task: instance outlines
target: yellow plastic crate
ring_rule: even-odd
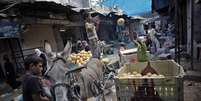
[[[135,71],[139,73],[147,66],[147,62],[141,62],[134,64],[126,64],[120,69],[118,74],[115,78],[116,92],[118,101],[183,101],[183,78],[185,74],[182,66],[181,66],[172,60],[162,60],[158,61],[151,61],[151,66],[160,74],[164,75],[166,77],[164,78],[156,78],[152,79],[142,78],[121,78],[122,73],[127,73]]]

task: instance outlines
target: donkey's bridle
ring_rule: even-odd
[[[68,84],[64,82],[59,82],[61,83],[56,83],[56,84],[52,86],[52,92],[53,90],[52,95],[53,93],[53,99],[56,100],[55,95],[53,92],[54,92],[56,91],[54,90],[58,87],[63,86],[61,87],[66,87],[67,89],[71,89],[71,85]],[[67,62],[64,58],[60,57],[56,57],[53,61],[53,63],[49,70],[45,73],[46,77],[48,73],[52,70],[55,65],[57,61],[61,60],[65,63],[67,63]],[[79,99],[79,97],[77,98],[78,99]],[[66,74],[66,73],[65,72],[65,74]],[[76,98],[75,96],[74,97]]]
[[[64,58],[60,57],[55,57],[57,58],[53,60],[53,63],[51,67],[50,66],[50,70],[49,68],[48,71],[44,74],[46,75],[52,70],[54,66],[57,61],[62,60],[65,64],[67,62]]]

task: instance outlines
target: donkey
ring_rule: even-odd
[[[81,73],[80,74],[79,85],[80,83],[80,93],[82,100],[82,101],[86,101],[89,98],[94,97],[98,100],[103,99],[100,97],[104,97],[102,96],[104,93],[104,65],[101,61],[100,58],[102,54],[105,43],[100,41],[98,41],[97,46],[93,51],[94,51],[92,58],[90,59],[86,65],[86,68],[82,69]]]
[[[54,100],[59,101],[75,101],[71,99],[68,99],[67,94],[68,96],[69,87],[66,86],[65,83],[71,81],[65,76],[69,69],[70,68],[69,66],[70,62],[65,60],[70,56],[71,52],[72,44],[69,42],[68,41],[63,51],[61,52],[53,52],[49,43],[45,43],[45,51],[47,55],[48,59],[48,64],[50,68],[48,68],[45,74],[45,75],[49,76],[52,80],[54,85],[56,85],[52,88],[54,88],[53,93],[55,96],[54,95]],[[81,100],[78,98],[82,98],[82,101],[84,101],[88,98],[96,96],[100,93],[102,93],[101,87],[101,83],[100,83],[103,79],[103,70],[104,66],[98,58],[99,56],[97,57],[92,57],[86,65],[86,69],[82,69],[81,73],[76,75],[80,76],[79,77],[78,80],[78,84],[80,88],[79,94],[77,99],[75,100],[77,101]],[[97,52],[101,51],[99,50],[99,48]],[[96,83],[96,84],[94,83],[95,81]]]
[[[103,65],[100,61],[99,59],[95,58],[91,58],[87,64],[87,68],[82,69],[79,81],[80,89],[80,95],[82,99],[82,101],[86,101],[88,98],[92,97],[96,97],[101,96],[99,95],[103,93],[103,81],[104,77],[103,74]]]
[[[72,86],[68,85],[68,82],[71,81],[67,79],[66,74],[69,71],[71,62],[66,60],[70,55],[71,54],[71,50],[72,44],[69,42],[68,41],[63,51],[59,52],[52,52],[51,46],[50,44],[46,42],[45,45],[45,51],[47,55],[47,58],[49,67],[45,73],[45,74],[52,82],[53,87],[52,85],[53,90],[52,91],[53,97],[55,101],[74,101],[68,98],[68,96],[69,92],[72,92],[68,90],[72,88],[69,88]],[[78,97],[77,99],[79,99]]]

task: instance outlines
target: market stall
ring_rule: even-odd
[[[128,64],[121,68],[118,75],[115,78],[116,92],[118,101],[183,101],[183,89],[183,83],[184,71],[182,67],[172,60],[165,60],[163,61],[151,61],[151,62],[147,64],[147,62],[141,62],[134,64]]]

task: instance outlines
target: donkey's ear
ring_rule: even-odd
[[[45,43],[45,52],[47,53],[51,53],[52,51],[50,43],[46,42]]]
[[[71,53],[72,47],[72,43],[69,41],[68,41],[61,55],[64,57],[69,57]]]

